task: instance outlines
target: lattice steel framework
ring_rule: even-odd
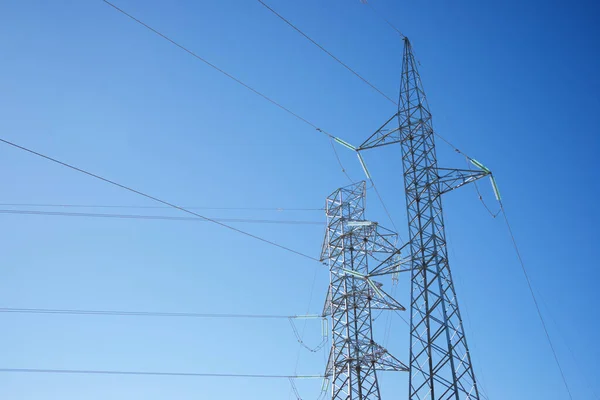
[[[408,220],[411,280],[409,400],[479,400],[479,394],[474,374],[448,261],[441,195],[465,184],[492,174],[477,161],[471,160],[480,170],[467,170],[438,168],[431,116],[409,40],[405,37],[399,105],[398,112],[357,149],[359,151],[396,143],[401,144]]]
[[[371,221],[365,220],[365,181],[336,190],[327,200],[326,211],[328,223],[321,259],[329,261],[330,275],[330,285],[323,315],[331,315],[332,346],[325,374],[331,380],[332,392],[332,399],[381,399],[376,370],[407,371],[407,367],[388,353],[386,349],[374,342],[373,337],[371,312],[376,309],[403,310],[405,309],[383,290],[380,284],[371,278],[394,270],[398,252],[395,246],[397,235]]]

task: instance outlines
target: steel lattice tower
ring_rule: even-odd
[[[332,346],[325,375],[332,381],[332,399],[381,399],[376,371],[381,370],[407,371],[407,367],[391,355],[373,340],[371,310],[405,310],[402,306],[381,289],[381,285],[373,280],[372,277],[389,273],[397,254],[395,233],[381,227],[376,223],[364,219],[366,183],[362,182],[337,190],[327,198],[326,211],[328,223],[321,259],[329,261],[330,273],[330,285],[323,315],[331,315]]]
[[[439,168],[437,162],[431,116],[409,40],[405,37],[398,112],[356,150],[360,151],[390,144],[401,144],[408,221],[409,241],[405,247],[410,249],[409,260],[405,262],[411,272],[409,392],[409,400],[479,400],[479,395],[449,266],[441,198],[442,194],[485,176],[491,176],[490,171],[475,160],[471,160],[480,170],[467,170]]]

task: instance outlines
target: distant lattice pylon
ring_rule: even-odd
[[[332,399],[372,399],[376,400],[381,399],[376,370],[407,371],[407,367],[373,340],[371,310],[405,310],[402,306],[381,289],[381,285],[372,278],[395,270],[398,251],[395,246],[396,234],[381,227],[376,223],[365,219],[364,208],[366,186],[364,181],[337,190],[327,198],[326,212],[328,224],[322,255],[323,260],[328,260],[330,271],[330,283],[324,313],[331,316],[332,346],[325,374],[331,381],[332,391]]]

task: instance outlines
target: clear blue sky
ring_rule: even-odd
[[[324,136],[98,1],[0,1],[0,136],[183,206],[319,208],[332,190],[347,183]],[[600,49],[599,6],[591,1],[372,1],[373,5],[412,39],[437,131],[494,171],[574,398],[591,399],[600,394],[600,375],[597,232],[599,219],[597,175]],[[29,307],[272,314],[320,313],[329,279],[322,265],[207,223],[1,215],[0,307]],[[298,374],[320,374],[324,369],[323,351],[313,354],[300,349],[287,321],[203,320],[0,314],[0,368],[44,368],[293,374],[299,353]],[[116,4],[318,125],[357,145],[395,112],[393,106],[254,1],[152,1],[116,0]],[[477,377],[491,399],[568,399],[503,224],[486,213],[472,187],[465,187],[444,199],[451,263]],[[44,375],[0,373],[0,396],[4,399],[291,399],[288,381],[212,378]],[[269,4],[388,94],[397,97],[402,46],[396,33],[359,1],[269,0]],[[0,147],[1,203],[61,203],[155,205],[147,200],[4,145]],[[398,147],[365,154],[372,172],[402,236],[407,234]],[[325,227],[317,225],[240,224],[235,226],[315,256],[319,253]],[[321,212],[207,211],[207,217],[325,221]],[[406,398],[407,374],[380,373],[384,399]],[[388,348],[400,359],[408,360],[408,329],[394,316]],[[464,167],[464,160],[438,142],[442,166]],[[352,153],[339,149],[342,160],[353,180],[363,176]],[[390,226],[373,192],[369,192],[368,216]],[[304,399],[317,398],[320,381],[297,383]],[[306,343],[316,345],[320,339],[319,322],[306,324]],[[402,277],[397,298],[408,304],[407,276]],[[484,183],[486,199],[496,208],[488,185]],[[176,210],[141,212],[178,216]],[[376,326],[381,341],[385,315]]]

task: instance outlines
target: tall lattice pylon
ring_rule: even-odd
[[[330,284],[324,314],[331,316],[332,346],[325,375],[331,382],[333,400],[364,399],[377,400],[381,399],[376,370],[407,371],[407,367],[374,341],[372,329],[372,310],[404,310],[404,307],[387,294],[373,278],[395,270],[399,253],[396,247],[396,234],[365,218],[365,182],[361,182],[337,190],[327,198],[326,211],[328,225],[321,258],[329,261],[330,275]]]
[[[442,205],[442,194],[485,176],[491,176],[490,171],[475,160],[471,160],[478,170],[469,170],[438,168],[431,115],[414,58],[410,41],[405,37],[399,104],[398,112],[360,146],[358,151],[397,143],[401,144],[408,223],[411,279],[409,400],[480,400],[448,260]]]

